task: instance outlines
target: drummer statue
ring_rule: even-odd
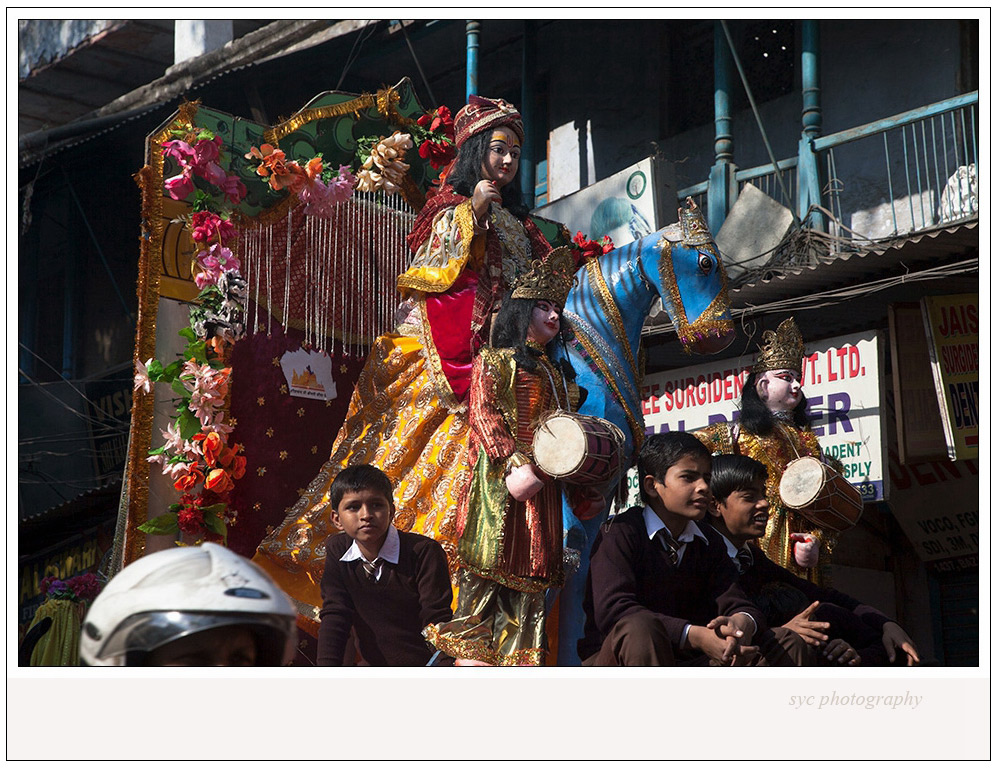
[[[834,458],[824,456],[810,424],[801,387],[804,342],[793,318],[787,318],[775,331],[765,330],[758,359],[743,386],[738,423],[716,423],[693,433],[714,453],[747,455],[763,463],[768,469],[767,493],[771,511],[765,534],[758,544],[771,560],[802,578],[819,583],[819,568],[827,563],[837,539],[836,532],[816,526],[796,510],[790,509],[781,498],[779,489],[784,470],[793,460],[807,456],[815,457],[841,473],[843,468]]]

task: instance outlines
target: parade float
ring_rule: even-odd
[[[146,164],[135,176],[143,194],[135,389],[124,489],[115,543],[115,570],[161,547],[217,541],[265,566],[295,600],[303,632],[315,636],[324,539],[333,530],[321,498],[339,463],[382,462],[384,453],[336,452],[335,443],[375,340],[406,321],[397,315],[396,278],[408,269],[412,256],[406,240],[419,211],[439,190],[438,176],[454,155],[453,123],[448,108],[422,109],[408,80],[373,94],[324,93],[273,127],[188,102],[147,139]],[[567,352],[588,396],[578,413],[616,426],[614,456],[571,457],[568,464],[597,468],[603,503],[579,517],[579,506],[566,496],[563,507],[567,580],[548,629],[560,664],[572,664],[582,626],[581,597],[590,546],[644,432],[639,395],[643,366],[641,327],[659,298],[687,351],[715,352],[733,337],[724,270],[701,213],[691,204],[680,207],[679,222],[616,251],[571,234],[560,224],[531,216],[531,222],[550,244],[572,246],[579,268],[564,313],[577,333]],[[448,519],[464,477],[458,461],[431,483],[448,484],[448,494],[397,492],[397,526],[435,537],[450,555],[456,551],[455,531],[439,523]],[[447,427],[419,440],[436,443],[433,457],[460,455],[468,427],[461,404],[452,402]]]

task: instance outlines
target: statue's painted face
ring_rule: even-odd
[[[504,128],[494,129],[483,166],[483,178],[493,181],[496,186],[500,188],[511,182],[517,173],[521,151],[518,139],[514,133]]]
[[[771,411],[791,411],[797,406],[803,396],[801,389],[800,373],[787,369],[780,369],[765,372],[758,377],[756,384],[757,392],[760,398]]]
[[[532,310],[528,331],[528,339],[545,346],[557,335],[560,329],[560,308],[554,303],[539,299]]]

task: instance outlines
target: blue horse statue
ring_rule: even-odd
[[[638,355],[641,330],[654,302],[660,298],[687,352],[710,354],[723,350],[734,338],[726,276],[715,243],[699,210],[690,199],[679,211],[679,222],[588,262],[579,270],[577,281],[567,299],[563,315],[573,326],[576,338],[567,351],[577,375],[577,383],[589,392],[578,413],[604,418],[616,424],[626,437],[619,477],[608,481],[602,491],[607,502],[602,512],[584,521],[576,517],[566,497],[563,506],[565,547],[580,554],[580,563],[560,591],[558,618],[558,665],[580,665],[575,646],[583,634],[585,618],[582,607],[591,546],[600,526],[608,517],[610,502],[636,448],[644,436]]]

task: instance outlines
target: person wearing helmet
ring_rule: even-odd
[[[91,666],[271,666],[290,664],[296,644],[295,608],[288,597],[255,564],[220,545],[208,542],[198,547],[174,548],[153,553],[133,562],[114,577],[94,601],[85,618],[80,638],[81,663]]]

